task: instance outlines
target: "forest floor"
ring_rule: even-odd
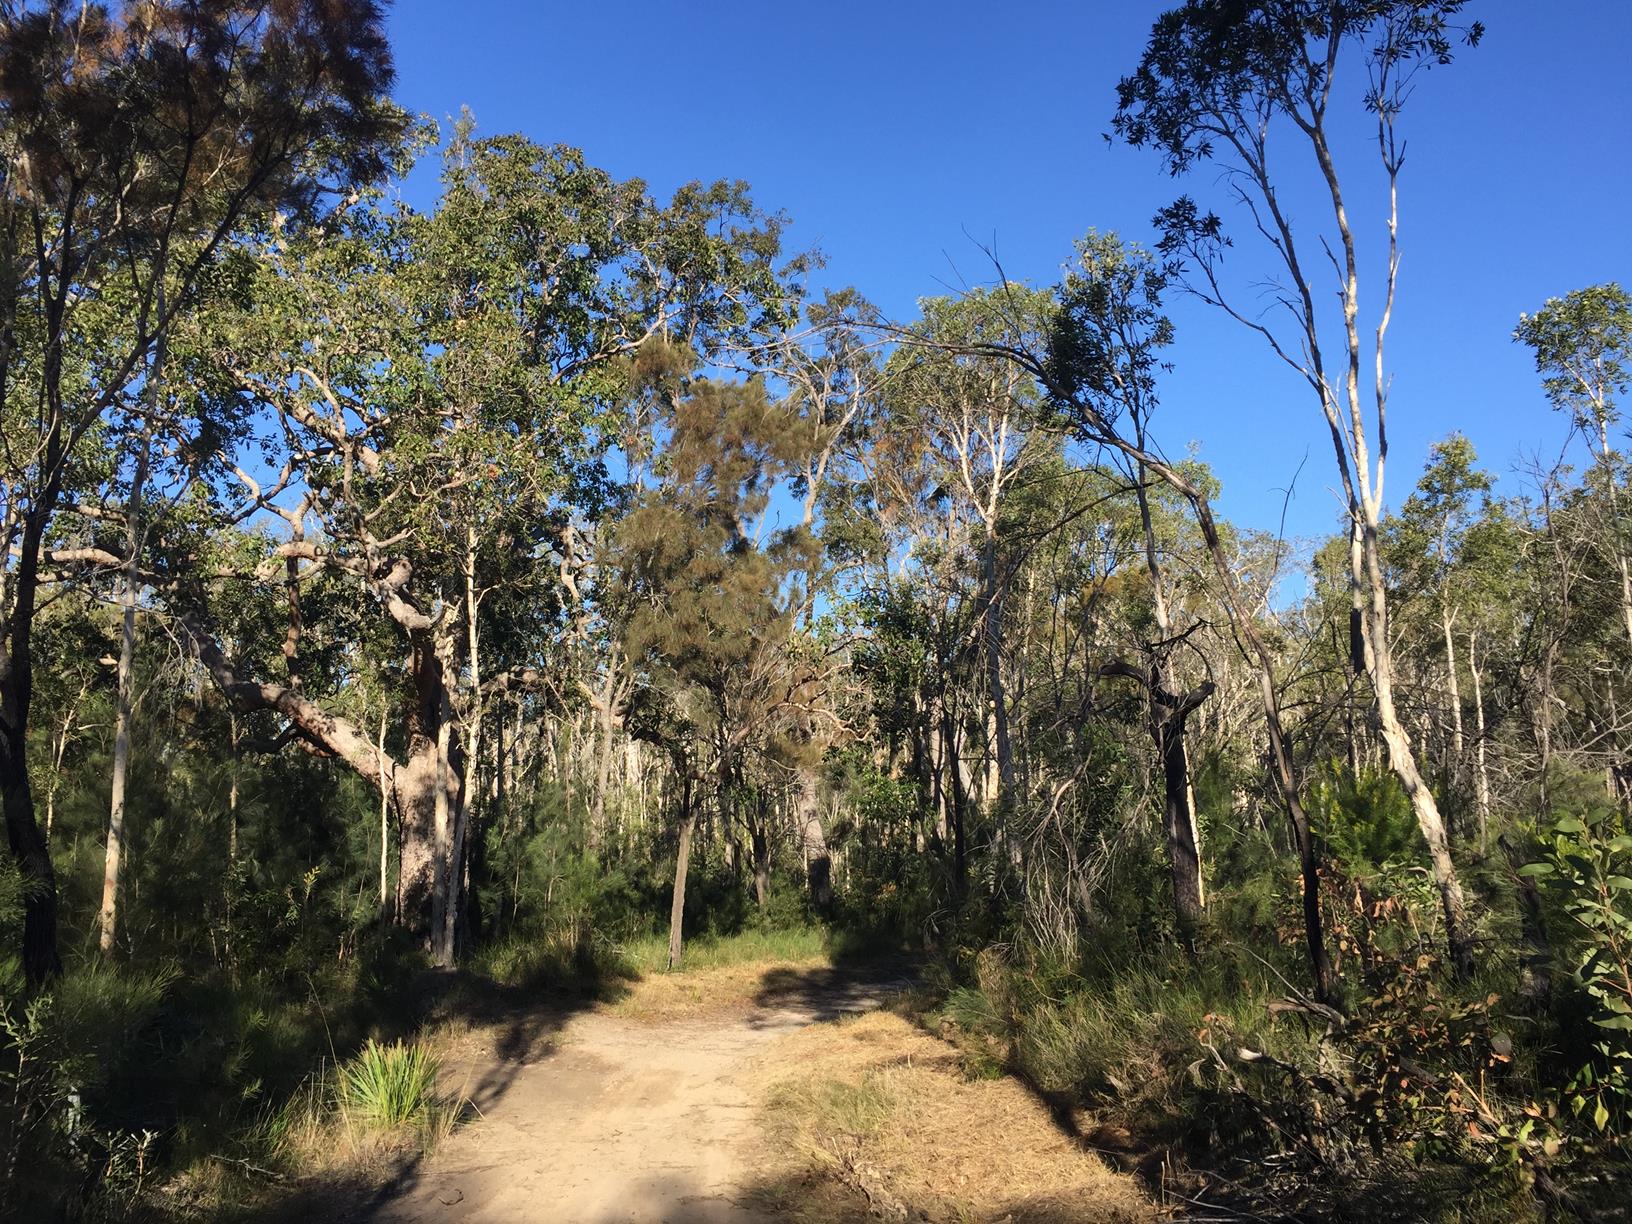
[[[550,1005],[521,1008],[444,1034],[446,1086],[469,1099],[468,1120],[428,1156],[406,1153],[370,1178],[354,1170],[348,1184],[310,1183],[280,1218],[411,1224],[530,1221],[594,1224],[634,1221],[691,1224],[884,1219],[1062,1222],[1148,1220],[1156,1211],[1132,1177],[1112,1171],[1055,1127],[1046,1108],[1012,1079],[967,1079],[956,1051],[887,1007],[911,982],[909,968],[898,963],[852,966],[802,961],[721,966],[637,980],[621,999],[570,1014]]]

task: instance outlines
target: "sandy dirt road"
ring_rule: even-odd
[[[405,1170],[386,1188],[347,1212],[353,1219],[391,1224],[494,1224],[501,1222],[747,1224],[769,1219],[747,1200],[763,1174],[755,1159],[757,1137],[748,1063],[784,1034],[872,1009],[909,983],[896,971],[808,970],[772,977],[749,1011],[653,1024],[598,1010],[575,1015],[544,1041],[512,1038],[451,1069],[451,1082],[469,1096],[480,1115],[443,1143],[429,1160]]]

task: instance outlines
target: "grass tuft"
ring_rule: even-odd
[[[441,1060],[423,1045],[396,1043],[382,1046],[371,1039],[357,1055],[342,1066],[337,1087],[337,1103],[342,1116],[350,1125],[369,1131],[390,1131],[411,1128],[432,1132],[451,1111],[436,1087]]]

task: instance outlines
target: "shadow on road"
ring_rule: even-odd
[[[475,1057],[456,1057],[444,1065],[444,1089],[460,1099],[459,1126],[472,1123],[491,1110],[511,1090],[523,1068],[555,1053],[559,1033],[575,1015],[628,994],[627,980],[617,976],[580,976],[568,987],[536,980],[509,987],[464,971],[431,970],[419,975],[409,993],[409,1006],[394,1034],[408,1040],[448,1026],[468,1030],[481,1048]],[[403,1144],[343,1170],[312,1176],[266,1205],[235,1217],[244,1224],[364,1224],[378,1218],[385,1207],[413,1193],[420,1184],[426,1153],[416,1145]]]
[[[879,1008],[892,997],[917,985],[917,977],[912,963],[902,960],[886,960],[807,968],[779,967],[766,971],[753,1001],[757,1011],[749,1022],[756,1027],[776,1026],[788,1023],[814,1023],[827,1022]]]
[[[448,1086],[467,1098],[466,1123],[479,1125],[482,1117],[513,1111],[499,1109],[528,1068],[556,1054],[562,1029],[578,1014],[628,993],[625,980],[600,980],[583,993],[567,995],[540,985],[507,989],[465,974],[426,974],[408,1033],[427,1032],[450,1022],[473,1030],[447,1062]],[[487,1220],[480,1192],[443,1166],[429,1166],[422,1151],[382,1152],[374,1162],[315,1178],[247,1220],[259,1224],[288,1221],[304,1224],[373,1223],[398,1219],[462,1221]],[[836,966],[776,967],[764,970],[752,999],[753,1011],[727,1021],[774,1038],[778,1033],[876,1010],[918,982],[914,964],[898,959],[847,961]],[[610,1221],[665,1221],[669,1224],[750,1224],[782,1218],[798,1187],[764,1180],[728,1198],[709,1190],[679,1156],[621,1170],[628,1192]],[[834,1219],[867,1219],[866,1202],[852,1215],[850,1195],[841,1186],[827,1204]],[[604,1078],[608,1070],[552,1062],[552,1075]],[[539,1201],[533,1220],[556,1221],[550,1201]],[[540,1150],[533,1159],[542,1167],[571,1156]],[[493,1173],[491,1159],[479,1159],[479,1172]],[[602,1224],[596,1217],[581,1224]]]

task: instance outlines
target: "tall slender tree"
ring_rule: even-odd
[[[1397,124],[1425,68],[1451,62],[1459,42],[1478,43],[1483,27],[1455,25],[1466,0],[1190,0],[1158,18],[1137,69],[1120,82],[1114,128],[1131,146],[1156,148],[1174,175],[1211,160],[1223,164],[1227,180],[1285,281],[1276,303],[1290,320],[1290,335],[1237,302],[1221,276],[1224,223],[1185,196],[1158,215],[1164,254],[1186,260],[1191,290],[1259,335],[1310,390],[1329,431],[1349,521],[1351,584],[1351,658],[1370,680],[1378,724],[1391,767],[1406,792],[1427,845],[1444,912],[1449,958],[1459,974],[1471,971],[1473,955],[1465,901],[1438,801],[1419,768],[1410,730],[1400,712],[1388,616],[1388,590],[1380,546],[1391,383],[1385,353],[1400,278],[1399,188],[1405,149]],[[1362,336],[1361,253],[1346,194],[1354,183],[1340,171],[1332,104],[1357,59],[1359,78],[1353,90],[1375,121],[1375,149],[1387,255],[1367,336]],[[1329,208],[1329,230],[1295,225],[1281,195],[1285,183],[1270,154],[1288,131]],[[1338,313],[1331,319],[1309,250],[1323,242],[1335,273]],[[1326,341],[1333,330],[1343,338],[1332,355]]]

